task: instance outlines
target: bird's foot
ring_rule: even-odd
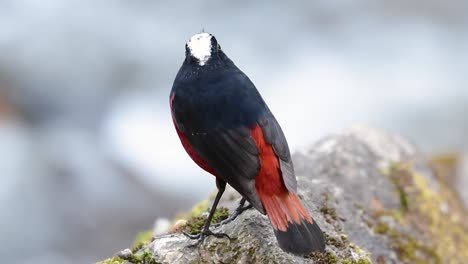
[[[215,228],[226,224],[234,220],[235,219],[245,211],[254,207],[250,204],[246,206],[241,205],[227,218],[223,220],[218,223],[211,225]]]
[[[198,234],[193,235],[185,232],[182,233],[187,237],[191,239],[197,239],[198,241],[194,244],[193,244],[188,247],[194,247],[202,243],[206,237],[211,236],[213,236],[219,238],[226,238],[230,240],[231,242],[231,238],[225,233],[215,233],[208,229],[209,230],[204,230]]]

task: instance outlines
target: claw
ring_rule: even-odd
[[[245,211],[253,207],[252,205],[242,206],[242,203],[229,217],[225,219],[218,223],[211,225],[215,228],[226,224],[232,221]]]
[[[194,235],[190,234],[186,232],[183,232],[184,235],[191,239],[195,239],[199,240],[195,243],[189,246],[190,247],[194,247],[202,243],[203,243],[204,239],[209,236],[214,236],[218,238],[226,238],[232,241],[232,239],[225,233],[215,233],[210,230],[206,230]]]
[[[218,238],[226,238],[231,241],[232,240],[229,235],[228,235],[225,233],[220,233],[222,232],[216,233],[214,233],[210,231],[210,235],[212,235]]]
[[[201,235],[201,233],[195,234],[195,235],[187,233],[188,232],[183,231],[182,233],[187,237],[191,239],[199,239]]]
[[[205,223],[201,232],[201,233],[194,235],[189,234],[185,232],[183,232],[184,235],[191,239],[197,239],[198,241],[194,244],[189,246],[189,247],[193,247],[203,242],[206,237],[211,235],[220,238],[225,237],[229,239],[231,242],[231,239],[227,234],[223,233],[213,233],[209,228],[219,201],[220,200],[223,193],[225,191],[226,183],[218,178],[216,180],[216,184],[218,188],[218,192],[216,196]]]

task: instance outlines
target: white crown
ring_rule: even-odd
[[[199,60],[199,65],[202,66],[208,61],[211,56],[211,41],[212,35],[208,33],[200,33],[191,37],[187,44],[188,47],[191,55]]]

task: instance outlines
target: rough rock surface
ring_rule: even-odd
[[[307,256],[295,256],[284,252],[279,248],[267,218],[254,210],[248,210],[232,222],[214,229],[215,232],[225,232],[235,240],[231,240],[208,237],[200,247],[190,247],[194,242],[177,232],[158,236],[151,242],[138,251],[136,255],[144,253],[151,255],[153,263],[371,263],[464,263],[468,263],[468,251],[467,225],[462,221],[467,213],[455,194],[441,182],[416,147],[400,136],[377,130],[361,127],[355,127],[339,134],[328,137],[313,145],[307,153],[294,154],[294,160],[300,197],[328,238],[326,253]],[[238,200],[235,193],[231,188],[225,195],[221,205],[231,209],[235,208]]]

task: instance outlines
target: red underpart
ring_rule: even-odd
[[[196,164],[206,171],[210,173],[215,176],[217,175],[216,171],[199,155],[195,148],[192,147],[192,146],[185,135],[178,127],[175,121],[174,116],[172,110],[172,106],[175,99],[175,93],[173,93],[170,99],[170,104],[173,122],[177,133],[184,148],[188,154]]]
[[[255,186],[258,193],[273,226],[277,230],[286,231],[289,223],[301,224],[301,220],[305,220],[311,223],[313,220],[295,193],[289,192],[284,183],[279,163],[279,159],[275,153],[273,147],[266,141],[261,127],[258,124],[250,130],[260,152],[261,167],[259,173],[256,178],[256,182]]]

